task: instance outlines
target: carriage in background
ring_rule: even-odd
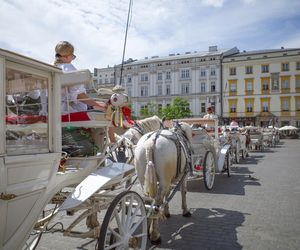
[[[251,141],[250,145],[250,149],[253,150],[258,150],[263,151],[264,149],[263,137],[262,128],[258,127],[250,126],[246,126],[245,128],[250,136]]]
[[[193,126],[193,136],[192,147],[194,151],[192,156],[195,176],[203,175],[204,182],[206,189],[210,190],[213,186],[216,172],[226,172],[229,177],[230,175],[230,169],[232,162],[230,159],[230,145],[227,143],[222,143],[219,139],[219,128],[217,119],[193,118],[188,118],[184,119],[178,119]]]

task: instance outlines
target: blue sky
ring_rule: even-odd
[[[187,51],[206,51],[210,45],[216,45],[220,48],[231,48],[236,46],[242,51],[285,47],[290,48],[300,47],[300,0],[133,0],[133,10],[129,30],[125,58],[141,59],[147,56],[165,56],[171,53],[183,53]],[[51,64],[54,59],[54,48],[57,42],[63,40],[68,40],[74,45],[77,58],[73,64],[78,68],[88,68],[112,66],[121,62],[129,0],[0,0],[0,48],[10,50]]]

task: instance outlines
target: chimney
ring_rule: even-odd
[[[209,52],[213,52],[218,51],[217,46],[209,46]]]

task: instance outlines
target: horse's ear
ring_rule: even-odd
[[[162,123],[164,123],[166,119],[166,117],[164,115],[162,118]]]

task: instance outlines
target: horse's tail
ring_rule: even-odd
[[[153,148],[152,150],[153,145],[146,149],[146,159],[147,163],[145,172],[144,177],[145,177],[144,186],[144,190],[145,194],[149,195],[150,197],[154,199],[156,197],[157,191],[157,178],[155,168],[152,157]]]

